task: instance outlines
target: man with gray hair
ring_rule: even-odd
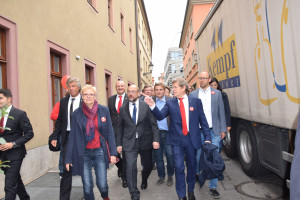
[[[58,117],[55,124],[55,129],[53,135],[53,139],[50,143],[55,147],[57,144],[57,140],[61,135],[61,141],[63,148],[63,167],[64,167],[61,181],[60,186],[60,200],[69,200],[71,192],[72,184],[72,170],[67,170],[65,166],[65,157],[67,148],[68,138],[71,128],[72,113],[79,107],[82,105],[82,99],[80,94],[81,88],[81,84],[79,79],[75,77],[69,77],[67,83],[68,91],[70,95],[65,97],[60,100],[60,107]]]

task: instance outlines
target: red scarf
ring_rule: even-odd
[[[95,136],[95,128],[96,126],[94,120],[97,115],[98,111],[98,104],[96,100],[95,99],[93,107],[90,109],[84,102],[82,105],[83,113],[87,116],[86,133],[85,138],[86,142],[92,142]]]

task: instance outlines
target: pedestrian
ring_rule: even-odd
[[[211,87],[220,91],[221,91],[223,101],[224,105],[225,115],[227,131],[227,133],[229,133],[231,129],[231,114],[229,102],[227,94],[222,90],[222,88],[219,83],[217,79],[218,78],[212,77],[210,82],[209,83]],[[223,138],[220,142],[219,149],[219,151],[220,153],[223,145],[223,140],[224,140]]]
[[[125,92],[125,85],[124,81],[120,80],[118,80],[115,87],[117,93],[109,98],[108,103],[112,124],[114,131],[115,137],[117,130],[117,126],[120,121],[120,117],[119,115],[121,106],[127,103],[128,101],[128,97],[126,93]],[[122,185],[125,189],[127,187],[126,172],[126,165],[125,156],[124,152],[122,152],[116,156],[120,159],[119,160],[116,164],[116,165],[118,169],[117,174],[118,172],[118,177],[121,177],[122,181]]]
[[[290,200],[298,200],[300,196],[300,190],[299,192],[300,182],[300,173],[299,169],[300,161],[300,113],[299,111],[298,118],[298,124],[296,132],[295,146],[295,150],[292,164],[290,178],[291,176],[290,193]]]
[[[65,165],[65,158],[68,141],[68,137],[71,130],[71,116],[74,111],[82,105],[82,99],[80,94],[81,88],[81,83],[79,79],[75,77],[71,77],[67,79],[67,85],[70,95],[65,97],[60,100],[60,107],[58,117],[55,124],[55,129],[53,135],[54,140],[51,141],[51,143],[55,148],[57,144],[57,140],[61,137],[61,143],[63,147],[63,164],[64,168],[60,184],[60,195],[59,200],[68,200],[70,199],[72,184],[72,173],[70,169],[70,171],[66,170]]]
[[[207,72],[202,72],[199,74],[200,88],[192,92],[189,96],[201,99],[203,106],[204,112],[210,129],[210,133],[211,139],[213,144],[219,147],[220,141],[225,137],[227,129],[226,128],[226,124],[224,106],[222,95],[220,91],[211,87],[210,87],[209,83],[211,80],[210,74]],[[218,179],[216,178],[211,180],[210,179],[209,187],[211,196],[216,199],[221,197],[217,189],[217,185]],[[197,167],[196,174],[200,176],[199,164],[201,152],[201,148],[197,152]],[[203,137],[203,130],[201,130],[202,126],[201,126],[200,130],[202,133],[202,139]],[[199,180],[203,180],[199,176]]]
[[[8,89],[0,89],[0,100],[1,116],[2,116],[0,124],[1,129],[0,130],[0,136],[7,142],[0,145],[0,160],[5,161],[10,161],[6,163],[9,167],[3,169],[5,176],[5,184],[4,188],[5,194],[5,200],[15,200],[17,195],[22,200],[29,200],[30,198],[26,190],[20,175],[20,171],[22,163],[26,153],[25,143],[32,139],[34,135],[32,127],[30,122],[25,111],[15,108],[12,104],[12,92]]]
[[[126,162],[126,174],[128,187],[132,200],[136,200],[140,199],[140,193],[137,187],[137,158],[139,153],[143,164],[141,189],[144,190],[147,188],[147,181],[150,174],[152,170],[152,149],[159,149],[159,132],[156,120],[151,113],[149,108],[144,101],[138,99],[139,88],[135,85],[130,85],[127,90],[128,97],[129,101],[120,108],[120,122],[118,126],[117,136],[116,137],[117,149],[118,153],[125,152]]]
[[[166,86],[165,92],[165,96],[172,97],[170,89],[170,87]]]
[[[107,173],[107,169],[109,166],[109,162],[114,165],[116,162],[116,157],[117,153],[114,134],[108,107],[99,104],[96,100],[96,88],[91,85],[85,85],[82,89],[83,104],[72,115],[72,120],[71,129],[68,142],[65,162],[67,171],[70,171],[72,166],[72,175],[80,175],[82,178],[85,200],[93,200],[95,199],[93,191],[94,186],[93,184],[92,169],[93,167],[96,175],[96,184],[101,194],[101,197],[105,200],[109,200],[108,194]],[[108,150],[106,144],[107,140],[109,151]]]
[[[173,157],[172,154],[171,145],[167,143],[167,138],[169,127],[170,121],[169,117],[167,117],[161,120],[157,120],[157,123],[159,128],[160,136],[159,145],[159,149],[155,150],[154,150],[158,176],[159,178],[156,184],[160,185],[164,183],[166,174],[165,173],[165,165],[163,155],[165,154],[167,162],[167,172],[168,178],[166,184],[169,186],[173,185],[174,165]],[[154,102],[160,111],[164,106],[166,104],[166,100],[171,99],[171,97],[168,97],[164,95],[165,91],[165,85],[161,82],[157,82],[154,87],[155,95],[153,98]]]
[[[175,98],[167,100],[165,105],[160,111],[151,97],[145,97],[145,101],[150,107],[154,115],[158,120],[162,120],[169,115],[170,119],[170,123],[167,141],[171,146],[175,168],[176,186],[176,190],[179,200],[186,200],[186,181],[188,185],[188,200],[195,200],[194,190],[195,184],[196,162],[196,152],[201,146],[201,137],[199,129],[199,125],[200,123],[205,138],[205,142],[211,142],[209,129],[203,110],[201,100],[197,98],[187,96],[186,93],[188,86],[187,82],[182,78],[178,78],[172,81],[172,88]],[[187,171],[187,176],[185,180],[185,169],[184,160],[186,161]]]

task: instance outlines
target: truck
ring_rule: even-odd
[[[296,124],[300,106],[300,25],[299,21],[300,17],[300,0],[217,0],[200,28],[195,35],[198,67],[199,71],[208,71],[211,76],[218,79],[223,90],[227,93],[231,110],[232,127],[230,132],[225,135],[224,150],[228,157],[232,158],[237,156],[245,173],[250,176],[259,176],[269,170],[275,173],[288,182],[290,166],[293,156]]]

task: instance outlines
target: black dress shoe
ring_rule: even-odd
[[[127,182],[124,178],[122,181],[122,184],[123,188],[127,188],[128,187]]]
[[[188,196],[188,200],[196,200],[195,195],[194,197],[194,193],[190,193],[189,191]]]
[[[143,190],[147,189],[147,182],[142,182],[141,187],[142,191]]]
[[[179,198],[179,200],[187,200],[187,198],[185,197],[183,198]]]

